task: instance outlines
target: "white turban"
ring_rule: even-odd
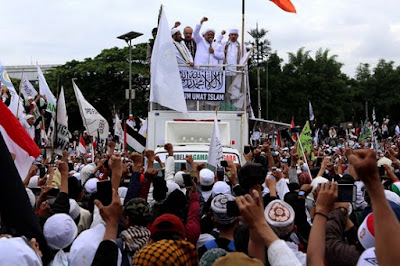
[[[177,29],[179,28],[174,28],[172,29],[171,30],[171,36],[172,36],[181,30]]]
[[[206,33],[210,32],[213,32],[215,35],[215,30],[210,28],[207,29],[202,33],[203,37]]]
[[[229,34],[239,34],[239,33],[238,29],[230,29]]]

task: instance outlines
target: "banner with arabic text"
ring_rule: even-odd
[[[220,69],[202,69],[184,68],[180,68],[180,74],[183,88],[186,100],[209,101],[225,101],[225,72]]]

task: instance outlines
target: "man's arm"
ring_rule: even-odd
[[[353,151],[353,154],[349,156],[349,162],[353,165],[358,177],[364,182],[370,196],[371,200],[374,217],[375,247],[377,258],[380,265],[391,265],[396,261],[400,261],[400,254],[394,247],[400,246],[400,225],[391,207],[386,199],[383,187],[381,183],[376,162],[376,156],[373,150],[366,149],[362,150]]]
[[[193,35],[194,39],[197,45],[199,43],[204,39],[200,36],[201,25],[202,27],[203,22],[208,21],[208,18],[204,17],[203,17],[200,22],[200,24],[196,25]]]

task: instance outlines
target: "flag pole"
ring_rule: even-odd
[[[243,56],[244,54],[244,40],[245,24],[245,0],[242,0],[242,36],[241,40],[242,44],[242,50],[241,52]]]
[[[19,94],[18,98],[17,111],[16,116],[18,120],[19,115],[18,117],[19,113],[19,110],[21,95],[22,82],[24,73],[24,68],[23,71],[21,75],[21,77],[19,89]]]

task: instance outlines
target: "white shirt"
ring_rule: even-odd
[[[400,128],[398,124],[395,128],[395,132],[396,136],[399,136],[400,134]]]
[[[190,52],[184,42],[182,40],[181,42],[173,41],[174,47],[174,49],[176,56],[178,64],[184,64],[193,63],[193,58]]]
[[[238,59],[240,44],[236,41],[237,42],[232,42],[228,40],[227,42],[222,42],[223,35],[219,35],[218,39],[217,40],[218,43],[221,43],[225,58],[225,63],[229,65],[229,64],[236,65],[238,64],[238,60],[240,60],[240,58]],[[230,72],[233,71],[237,71],[237,67],[236,66],[232,66],[230,67],[226,67],[227,72],[226,73],[227,76],[234,76],[237,74],[234,72]],[[225,52],[226,46],[228,46],[226,51],[226,55]]]
[[[223,60],[224,58],[224,54],[222,50],[221,49],[221,45],[215,42],[210,43],[203,38],[200,34],[201,25],[196,25],[194,32],[194,39],[197,45],[197,48],[194,63],[197,64],[202,64],[217,65],[219,64],[219,60]],[[210,45],[214,49],[214,53],[212,55],[209,51]]]
[[[31,138],[34,139],[35,137],[35,127],[33,125],[29,125],[24,117],[22,120],[21,118],[21,123]]]

